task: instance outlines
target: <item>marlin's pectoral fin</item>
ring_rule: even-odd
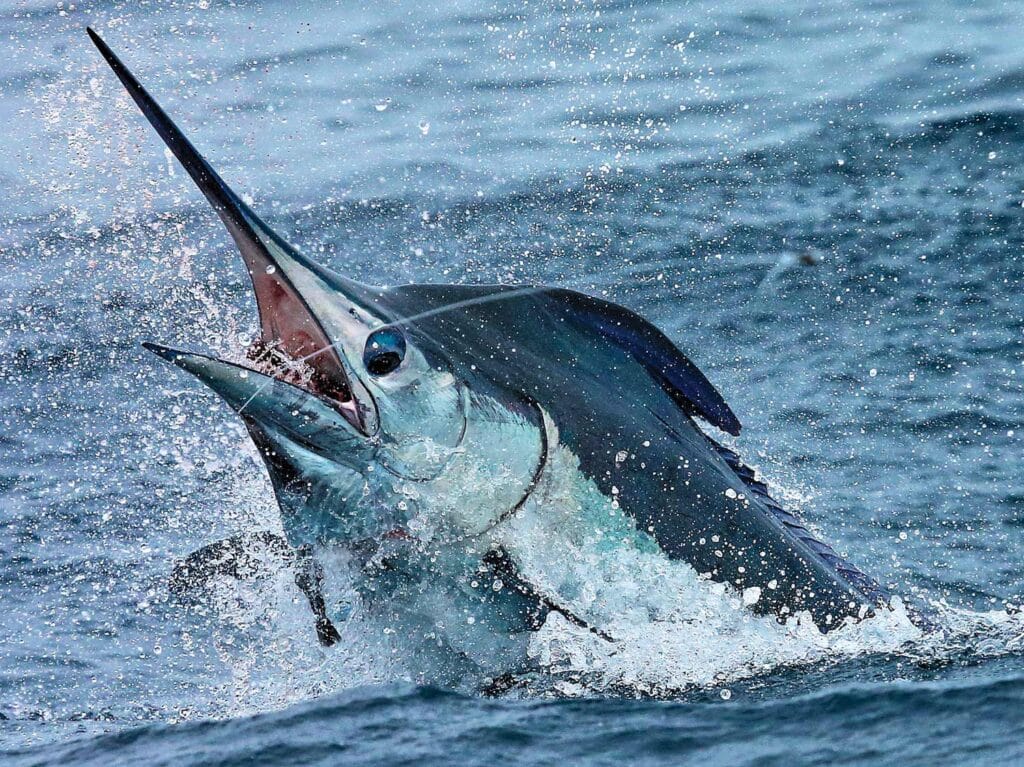
[[[540,629],[547,614],[551,612],[559,613],[571,623],[590,632],[608,642],[615,642],[614,638],[545,595],[524,578],[508,554],[502,548],[495,548],[487,552],[483,557],[483,561],[493,573],[501,579],[504,585],[514,590],[538,606],[534,613],[536,617],[533,630]]]
[[[282,537],[269,531],[261,531],[253,533],[243,533],[206,545],[176,563],[169,580],[169,588],[176,597],[184,598],[197,593],[208,586],[211,581],[218,576],[239,579],[253,578],[267,571],[271,560],[276,559],[285,565],[292,563],[294,551]]]
[[[280,536],[268,530],[252,533],[243,533],[204,546],[176,564],[169,579],[170,592],[180,598],[187,598],[202,592],[216,576],[243,579],[255,578],[271,569],[273,560],[293,569],[295,582],[306,598],[314,615],[316,632],[320,644],[327,647],[339,641],[340,635],[327,615],[325,602],[322,591],[323,571],[319,563],[306,548],[294,549]]]
[[[312,554],[308,546],[296,550],[295,583],[306,597],[315,618],[315,627],[318,639],[321,645],[325,647],[330,647],[339,641],[341,637],[328,616],[322,589],[323,579],[323,569],[319,562]]]

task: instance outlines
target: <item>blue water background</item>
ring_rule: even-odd
[[[228,411],[139,349],[145,339],[203,349],[255,320],[245,274],[211,213],[125,99],[83,33],[94,24],[229,178],[277,228],[312,256],[363,281],[546,282],[604,295],[643,313],[664,328],[715,382],[746,426],[739,447],[773,479],[806,500],[802,511],[842,552],[896,590],[987,612],[1024,593],[1022,205],[1024,201],[1024,5],[999,2],[396,3],[200,2],[0,2],[0,128],[0,709],[0,756],[8,764],[92,763],[448,763],[955,764],[1015,764],[1024,759],[1024,662],[1013,652],[968,645],[936,665],[880,656],[806,669],[778,669],[730,690],[693,690],[672,703],[607,696],[582,701],[488,700],[403,684],[332,690],[289,709],[224,720],[213,716],[233,673],[210,640],[211,625],[167,599],[165,581],[174,560],[270,508],[269,488]]]

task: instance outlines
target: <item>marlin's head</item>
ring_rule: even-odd
[[[216,210],[237,245],[253,284],[261,332],[240,363],[151,344],[147,348],[191,373],[221,396],[243,419],[266,462],[285,517],[285,529],[294,545],[315,540],[380,536],[404,528],[411,513],[403,498],[426,495],[421,487],[444,478],[457,457],[465,453],[471,394],[439,353],[419,347],[403,319],[387,306],[387,292],[335,273],[310,261],[276,234],[231,190],[105,43],[90,29],[90,36],[133,99]],[[523,490],[521,481],[507,492],[511,498]],[[375,506],[373,513],[360,513],[360,504]]]

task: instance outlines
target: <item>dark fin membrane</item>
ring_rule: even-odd
[[[742,426],[728,404],[699,368],[659,329],[641,316],[619,305],[569,290],[548,290],[547,295],[552,299],[562,301],[569,317],[581,323],[630,354],[670,395],[679,407],[691,417],[696,416],[734,436],[740,433]]]
[[[797,515],[781,506],[770,494],[767,485],[756,478],[754,470],[744,464],[738,453],[705,435],[708,441],[752,493],[791,533],[873,604],[879,606],[888,604],[891,596],[880,584],[840,555],[830,546],[813,535]]]
[[[507,672],[491,678],[480,690],[480,694],[484,697],[491,698],[496,698],[506,694],[517,688],[525,687],[524,680],[512,672]]]
[[[327,615],[325,602],[322,591],[323,569],[307,547],[295,550],[280,536],[267,530],[253,533],[243,533],[204,546],[176,564],[169,579],[169,587],[172,594],[181,599],[196,595],[209,587],[210,582],[217,577],[228,577],[238,579],[251,579],[267,572],[268,558],[272,557],[293,568],[295,583],[305,596],[314,615],[317,637],[322,646],[328,647],[340,641],[340,635]]]
[[[175,564],[168,583],[171,593],[180,598],[185,598],[207,588],[211,580],[219,576],[237,579],[250,579],[266,572],[269,556],[279,559],[286,565],[292,564],[294,551],[282,537],[268,531],[260,531],[253,533],[244,533],[206,545]]]
[[[573,624],[590,632],[608,642],[615,642],[614,638],[600,629],[593,626],[571,611],[558,604],[540,592],[521,575],[512,560],[502,548],[496,548],[487,552],[482,560],[503,583],[536,604],[537,608],[532,615],[531,630],[539,630],[549,612],[557,612]]]
[[[340,635],[328,616],[322,589],[323,585],[323,570],[322,566],[312,553],[308,545],[296,550],[296,557],[295,580],[296,584],[306,597],[315,618],[315,627],[319,643],[325,647],[330,647],[340,641]]]

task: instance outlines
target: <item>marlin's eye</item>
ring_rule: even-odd
[[[400,330],[391,326],[386,326],[378,329],[371,333],[367,339],[363,355],[364,366],[369,373],[375,376],[387,375],[397,369],[402,362],[406,352],[406,339]]]

